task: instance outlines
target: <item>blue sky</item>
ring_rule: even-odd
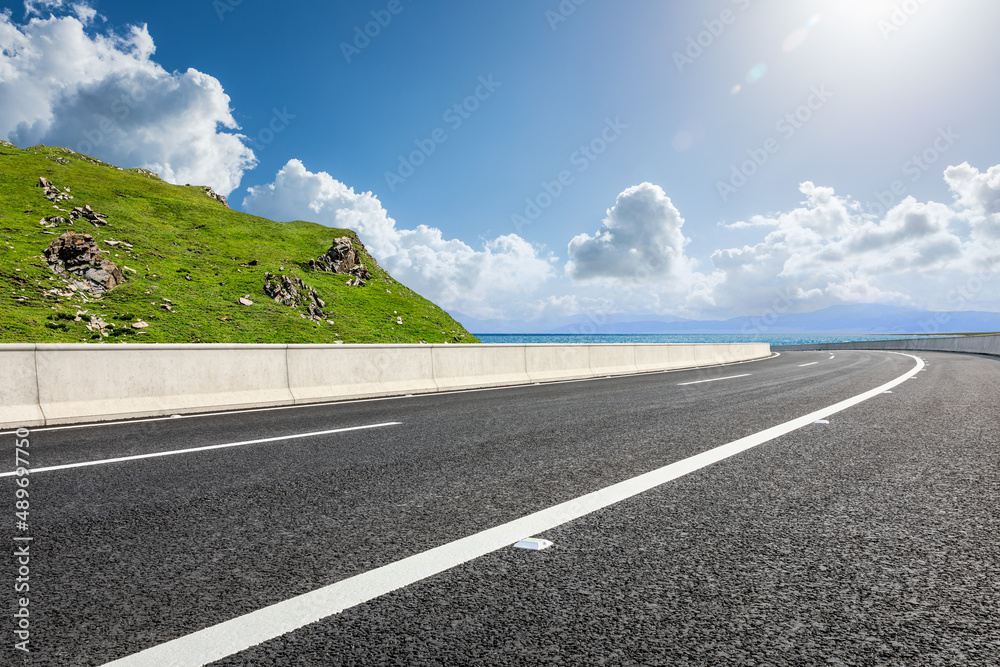
[[[423,0],[276,3],[230,0],[163,3],[37,1],[7,4],[0,37],[0,134],[20,145],[56,143],[126,166],[149,166],[175,182],[204,182],[228,193],[232,207],[278,219],[303,219],[356,229],[385,267],[423,294],[473,319],[540,323],[629,314],[713,318],[762,313],[779,301],[796,312],[854,302],[1000,311],[999,290],[989,287],[1000,255],[1000,166],[996,121],[1000,44],[989,32],[999,23],[1000,5],[986,0],[863,1],[749,0],[694,2],[567,0],[458,3]]]

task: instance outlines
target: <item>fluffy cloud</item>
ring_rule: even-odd
[[[966,164],[945,170],[945,178],[955,195],[956,203],[919,202],[909,196],[880,218],[864,213],[860,203],[807,181],[799,187],[805,198],[800,207],[775,216],[754,216],[748,224],[730,227],[766,227],[772,229],[758,245],[716,250],[712,256],[712,304],[717,311],[728,314],[752,314],[781,301],[792,311],[810,310],[840,303],[876,303],[909,305],[939,309],[960,307],[997,308],[996,298],[982,290],[957,298],[970,281],[976,282],[992,267],[1000,268],[1000,247],[984,245],[982,237],[993,233],[1000,204],[1000,166],[982,174]]]
[[[1000,164],[989,168],[985,174],[965,162],[959,165],[948,167],[944,173],[944,177],[955,197],[958,204],[968,208],[977,213],[987,215],[995,215],[1000,213]]]
[[[68,4],[61,0],[35,0],[25,5],[29,15],[68,9],[72,14],[42,18],[34,16],[24,25],[15,25],[9,15],[0,14],[0,134],[21,147],[41,143],[64,146],[124,166],[141,166],[157,172],[168,182],[207,184],[226,195],[238,186],[244,172],[255,165],[254,153],[243,143],[241,135],[219,129],[239,130],[229,108],[230,100],[217,79],[195,70],[169,73],[151,59],[156,47],[146,27],[132,26],[126,34],[90,34],[86,28],[96,14],[87,4]]]
[[[35,15],[42,15],[43,13],[59,9],[65,6],[64,0],[25,0],[24,4],[26,16]]]
[[[879,218],[866,212],[860,202],[808,181],[799,185],[804,200],[794,209],[721,226],[727,229],[760,230],[763,237],[757,244],[717,249],[711,255],[711,271],[699,271],[696,262],[685,255],[684,220],[662,189],[647,182],[623,191],[595,235],[581,234],[570,241],[566,275],[587,285],[588,296],[605,302],[583,308],[576,296],[554,297],[536,303],[534,308],[565,312],[650,312],[699,318],[719,318],[759,314],[778,305],[780,312],[801,312],[849,302],[906,305],[942,310],[961,309],[998,310],[995,292],[988,284],[1000,277],[1000,164],[983,173],[967,164],[949,167],[943,175],[954,195],[953,203],[921,202],[909,196]]]
[[[611,279],[626,286],[644,283],[651,279],[666,281],[679,279],[691,273],[691,263],[684,253],[684,248],[688,241],[680,230],[685,221],[662,189],[650,183],[643,183],[625,190],[618,196],[615,206],[608,210],[602,225],[593,236],[583,233],[571,240],[568,247],[569,261],[566,265],[566,273],[575,281],[586,282],[598,279]]]
[[[273,183],[249,188],[242,207],[248,212],[275,220],[301,219],[356,231],[371,252],[394,277],[446,308],[458,310],[477,317],[496,317],[534,291],[554,274],[550,260],[540,257],[538,250],[516,234],[505,235],[487,242],[478,251],[460,240],[444,238],[440,229],[423,225],[410,229],[400,229],[372,193],[355,191],[325,172],[311,173],[300,160],[292,159],[278,172]]]
[[[967,208],[969,222],[972,227],[973,237],[983,244],[995,247],[1000,240],[1000,165],[993,166],[983,173],[966,162],[956,166],[952,166],[945,170],[944,177],[955,197],[956,205]]]

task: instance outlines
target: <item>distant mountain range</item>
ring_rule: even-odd
[[[979,311],[932,311],[888,305],[859,304],[834,306],[807,313],[792,313],[774,316],[749,316],[720,320],[702,321],[652,315],[608,316],[595,322],[582,317],[565,320],[542,320],[531,323],[499,320],[481,320],[454,312],[454,317],[470,331],[477,333],[580,333],[585,334],[684,333],[837,334],[923,334],[979,332],[1000,332],[1000,313]]]

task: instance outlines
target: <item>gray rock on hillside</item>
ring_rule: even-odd
[[[216,193],[212,187],[208,186],[203,186],[202,188],[208,196],[214,199],[228,208],[229,208],[226,197],[220,194]]]
[[[75,207],[70,213],[71,220],[83,219],[97,227],[103,226],[108,224],[106,215],[95,212],[89,205],[81,207]]]
[[[331,272],[344,275],[349,275],[353,277],[351,284],[364,287],[364,281],[370,280],[371,276],[367,267],[360,262],[360,254],[354,247],[351,238],[346,236],[334,239],[332,246],[328,251],[316,259],[310,261],[310,266],[313,270]]]
[[[71,199],[73,199],[67,187],[65,192],[60,191],[58,187],[49,182],[44,177],[40,177],[37,187],[43,188],[44,195],[50,202],[55,203]]]
[[[311,287],[299,278],[282,274],[273,274],[268,271],[265,275],[264,292],[276,302],[294,308],[304,303],[309,314],[309,318],[317,321],[325,319],[326,315],[323,310],[325,303],[319,296],[315,289]]]
[[[112,262],[105,257],[91,235],[67,232],[52,241],[44,253],[50,268],[56,273],[69,279],[76,288],[87,292],[94,296],[98,297],[124,283],[125,279],[123,272]]]
[[[69,226],[73,224],[71,219],[60,216],[42,218],[39,222],[40,225],[47,228],[53,228],[61,225],[65,225]]]

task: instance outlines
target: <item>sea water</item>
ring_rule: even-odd
[[[720,344],[752,342],[768,343],[772,346],[871,341],[893,339],[908,339],[921,337],[910,335],[833,335],[811,334],[559,334],[504,334],[474,333],[482,343],[506,344],[651,344],[674,343],[715,343]]]

